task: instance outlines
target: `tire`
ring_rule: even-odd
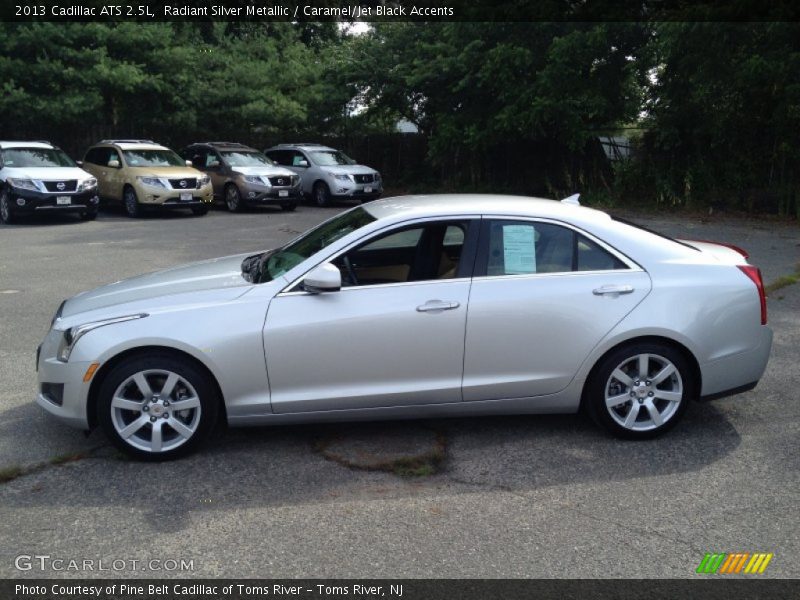
[[[135,190],[130,186],[125,186],[123,193],[123,206],[128,217],[137,218],[142,215],[142,209],[141,205],[138,201]]]
[[[14,213],[12,212],[11,205],[7,188],[3,188],[0,192],[0,222],[7,224],[13,224],[16,220]]]
[[[202,216],[207,214],[209,210],[207,206],[200,206],[198,207],[192,207],[191,209],[192,213],[198,216]]]
[[[240,192],[235,184],[228,184],[225,188],[225,205],[230,212],[242,212],[243,209],[243,205]]]
[[[91,221],[95,220],[98,215],[98,211],[96,209],[84,211],[80,213],[80,218],[85,221]]]
[[[330,203],[330,190],[326,183],[319,181],[314,184],[313,191],[313,199],[317,206],[322,207],[327,207]]]
[[[289,212],[295,211],[296,207],[297,209],[297,204],[293,202],[285,202],[280,205],[282,211]]]
[[[656,342],[640,342],[627,345],[612,352],[599,362],[587,382],[584,399],[584,406],[592,419],[618,437],[628,439],[650,439],[665,433],[677,424],[684,414],[690,401],[698,394],[698,382],[685,356],[671,346]]]
[[[193,452],[207,437],[218,419],[220,399],[215,385],[208,374],[186,359],[163,352],[136,356],[125,360],[111,370],[100,385],[97,406],[97,421],[111,442],[123,452],[139,460],[152,461],[170,460]],[[170,389],[164,398],[161,394],[167,385]],[[154,436],[156,426],[160,434],[160,439]],[[175,409],[179,405],[187,408]]]

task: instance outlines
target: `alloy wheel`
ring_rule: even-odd
[[[240,207],[240,195],[237,188],[233,185],[229,185],[226,189],[226,204],[229,211],[233,212],[237,212]]]
[[[171,451],[189,441],[196,432],[201,419],[201,403],[195,388],[183,377],[171,371],[158,369],[151,369],[138,372],[125,379],[117,388],[111,400],[111,421],[120,438],[133,447],[144,452],[155,453]]]
[[[611,418],[619,425],[627,430],[643,432],[660,428],[676,414],[684,398],[684,385],[678,368],[669,360],[660,355],[649,353],[641,353],[625,359],[612,371],[605,386],[605,405]]]

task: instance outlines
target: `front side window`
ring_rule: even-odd
[[[277,251],[265,253],[261,258],[256,269],[255,281],[260,282],[272,281],[331,244],[352,232],[373,222],[375,218],[362,208],[358,207],[337,216],[308,231]]]
[[[2,151],[3,163],[5,167],[14,168],[62,167],[73,167],[77,165],[61,150],[56,148],[21,148],[10,148]]]
[[[185,162],[176,154],[170,150],[163,149],[138,149],[134,150],[122,150],[127,164],[131,167],[176,167],[185,166]]]
[[[596,243],[585,236],[569,228],[547,223],[505,220],[489,221],[484,242],[485,274],[489,276],[518,275],[623,269],[628,268],[622,261]]]
[[[342,271],[343,286],[348,287],[449,279],[457,278],[468,224],[462,221],[423,224],[382,234],[337,258],[333,263]]]

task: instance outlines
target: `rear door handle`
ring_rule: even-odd
[[[428,300],[425,304],[421,305],[415,309],[419,312],[439,312],[447,310],[452,310],[458,308],[461,303],[454,301]]]
[[[633,292],[634,288],[629,285],[605,285],[593,290],[593,294],[599,296],[604,295],[608,295],[617,296],[621,294],[629,294]]]

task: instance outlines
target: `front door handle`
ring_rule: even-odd
[[[604,295],[617,296],[621,294],[628,294],[633,293],[634,289],[631,285],[605,285],[593,290],[593,294],[599,296]]]
[[[439,312],[447,310],[452,310],[458,308],[461,304],[458,302],[452,301],[430,300],[425,303],[426,304],[421,305],[416,308],[417,312]]]

